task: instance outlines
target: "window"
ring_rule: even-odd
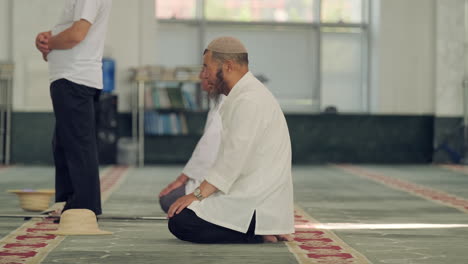
[[[214,0],[206,0],[205,3],[206,19],[211,20],[219,20],[242,21],[246,22],[263,21],[288,22],[313,22],[313,6],[316,1],[312,0],[251,0],[228,0],[224,1]]]
[[[322,0],[321,11],[321,21],[327,23],[360,23],[363,21],[362,8],[362,0]]]
[[[157,18],[164,19],[194,19],[196,16],[196,11],[197,5],[196,0],[175,0],[167,1],[161,0],[156,2],[155,6],[156,8],[156,14]]]
[[[367,71],[368,52],[367,37],[367,8],[368,0],[156,0],[156,17],[159,21],[157,42],[158,52],[158,64],[173,66],[184,64],[200,64],[202,57],[202,51],[213,38],[223,35],[235,36],[242,40],[249,50],[250,68],[255,75],[261,75],[268,80],[266,85],[277,97],[285,112],[318,112],[331,105],[337,107],[339,112],[368,112]],[[171,49],[178,49],[172,53],[167,51]]]

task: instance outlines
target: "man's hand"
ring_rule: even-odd
[[[179,214],[179,213],[193,202],[199,200],[192,194],[194,193],[190,193],[190,194],[183,196],[178,199],[173,203],[169,209],[168,213],[168,217],[170,218],[174,216],[175,214]]]
[[[42,53],[48,54],[50,51],[48,43],[51,36],[52,36],[50,31],[46,31],[48,32],[42,32],[37,35],[35,42],[36,48]]]
[[[48,61],[47,57],[49,53],[42,53],[43,60],[47,62]]]
[[[197,197],[192,193],[189,194],[181,197],[173,203],[169,209],[168,213],[168,217],[170,218],[179,213],[188,206],[194,201],[198,201]],[[208,197],[219,190],[216,187],[205,180],[204,180],[199,187],[201,192],[201,194],[204,198]],[[181,174],[181,176],[183,175],[185,174]]]
[[[188,180],[189,178],[183,172],[176,180],[171,183],[165,188],[160,192],[159,197],[161,197],[166,195],[169,193],[185,184]]]
[[[49,41],[51,37],[52,36],[50,31],[46,31],[48,32],[43,32],[39,33],[36,37],[35,43],[36,47],[42,54],[44,61],[47,61],[47,56],[50,52],[51,51],[49,48]]]

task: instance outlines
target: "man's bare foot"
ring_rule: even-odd
[[[288,242],[293,241],[293,236],[289,234],[285,234],[281,235],[275,235],[275,237],[276,237],[278,241],[286,241]]]
[[[263,235],[262,238],[263,236],[263,241],[266,243],[277,243],[278,241],[277,237],[274,235]]]
[[[47,215],[54,217],[60,217],[62,212],[62,210],[60,209],[56,209],[53,211],[49,212],[49,214]]]
[[[292,235],[288,234],[283,234],[281,235],[264,235],[262,236],[265,243],[276,243],[279,241],[285,241],[290,242],[288,241],[293,241],[293,239]]]
[[[58,202],[53,205],[45,211],[43,211],[49,215],[49,216],[58,217],[60,216],[62,212],[65,205],[65,202]]]

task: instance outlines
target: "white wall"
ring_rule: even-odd
[[[13,101],[14,110],[38,111],[42,111],[51,109],[51,105],[48,87],[49,87],[48,80],[47,64],[43,61],[39,52],[35,49],[34,42],[36,36],[38,32],[49,30],[59,15],[61,0],[48,0],[46,5],[44,1],[14,0],[12,9],[13,19],[12,29],[13,59],[15,66]]]
[[[109,23],[109,27],[106,42],[106,47],[116,61],[117,66],[116,73],[116,92],[119,96],[119,111],[129,111],[130,107],[130,97],[137,87],[130,80],[129,69],[132,67],[155,64],[156,58],[156,22],[154,18],[154,0],[113,0],[113,8]]]
[[[376,91],[378,95],[372,99],[379,101],[371,103],[374,113],[409,114],[432,114],[435,109],[434,95],[435,85],[435,27],[436,21],[435,0],[379,0],[380,16],[372,21],[379,26],[377,39],[372,39],[379,44],[376,54],[378,58],[374,58],[374,63],[378,63],[373,69],[372,90]]]
[[[437,47],[436,96],[436,109],[435,114],[438,116],[461,116],[463,112],[463,81],[465,74],[466,43],[465,38],[465,0],[453,0],[449,1],[443,0],[437,0]]]
[[[381,9],[381,0],[377,0],[375,1],[369,1],[370,7],[370,13],[369,20],[370,26],[368,34],[369,34],[369,49],[370,47],[368,62],[368,99],[368,106],[371,113],[379,113],[379,93],[380,65],[380,56],[379,58],[380,50],[380,18],[382,10]]]
[[[136,1],[120,0],[114,0],[111,14],[106,42],[106,49],[116,61],[117,66],[116,71],[116,92],[119,96],[119,111],[126,111],[130,109],[130,99],[131,93],[137,88],[130,81],[129,69],[136,66],[148,64],[154,64],[155,56],[154,50],[155,48],[155,39],[154,37],[156,33],[154,15],[154,0],[140,0]]]
[[[9,14],[10,10],[10,0],[0,0],[0,61],[6,61],[11,60],[9,52],[11,44],[9,40],[9,34],[11,26],[10,25],[10,18]]]
[[[50,29],[58,19],[63,4],[63,0],[32,1],[26,0],[13,0],[13,58],[16,65],[14,88],[14,110],[19,111],[52,111],[49,95],[49,90],[47,66],[42,60],[40,54],[34,47],[34,38],[38,32]],[[119,110],[129,109],[128,103],[129,101],[128,94],[133,87],[129,80],[128,68],[146,64],[154,64],[155,56],[155,39],[154,0],[146,0],[131,1],[125,0],[114,0],[106,42],[106,53],[110,53],[117,63],[116,76],[116,91],[119,95]],[[4,33],[0,31],[2,46],[5,38]],[[0,45],[0,51],[5,52],[5,48]]]

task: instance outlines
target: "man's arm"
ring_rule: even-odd
[[[168,213],[168,217],[170,218],[179,213],[188,206],[194,201],[198,200],[193,193],[184,196],[178,199],[173,203],[169,209]],[[216,187],[205,180],[201,183],[200,188],[201,194],[204,198],[208,197],[219,190]]]
[[[70,49],[74,47],[82,41],[84,40],[92,24],[86,20],[82,19],[81,20],[74,22],[73,25],[56,35],[51,37],[49,40],[48,45],[49,50],[60,49],[60,50],[65,49]]]

